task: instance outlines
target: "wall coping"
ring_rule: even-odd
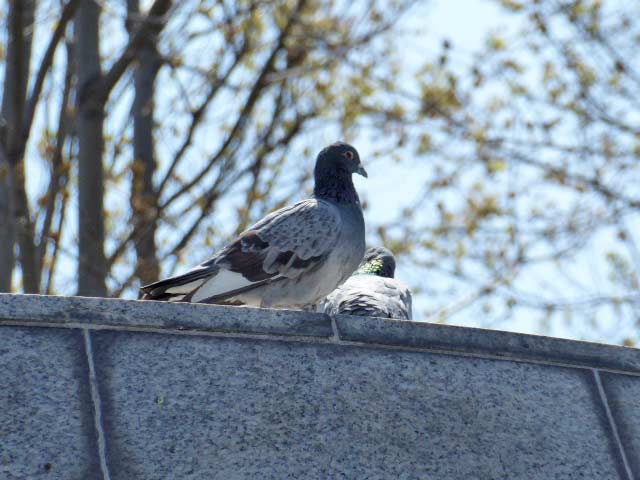
[[[640,375],[640,349],[595,343],[485,329],[386,319],[340,315],[332,318],[325,314],[300,311],[275,310],[240,307],[98,298],[32,295],[0,294],[0,325],[141,331],[222,336],[245,336],[294,341],[343,343],[368,347],[433,351],[447,354],[475,356],[492,359],[541,363],[612,371]]]

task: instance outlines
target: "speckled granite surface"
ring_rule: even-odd
[[[0,295],[0,478],[121,479],[487,479],[635,479],[639,473],[640,403],[640,350],[483,330],[350,317],[331,318],[307,313],[111,300]]]
[[[640,377],[608,373],[604,372],[602,376],[602,382],[607,393],[609,406],[615,421],[621,441],[627,448],[627,454],[630,465],[637,478],[640,478]]]
[[[198,478],[515,478],[578,478],[577,472],[587,478],[616,478],[616,465],[599,410],[594,409],[594,393],[587,372],[519,363],[322,344],[188,337],[148,334],[131,335],[125,332],[96,332],[94,343],[104,409],[108,452],[115,465],[111,472],[114,479],[185,477],[193,473]]]
[[[97,449],[93,407],[88,385],[88,375],[81,332],[76,330],[61,330],[12,327],[0,327],[0,479],[6,480],[59,479],[84,479],[101,478]]]

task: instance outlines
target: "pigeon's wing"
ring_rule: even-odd
[[[392,315],[391,318],[403,319],[408,320],[412,320],[412,296],[408,287],[403,283],[394,279],[385,279],[385,283],[388,288],[391,288],[394,293],[395,294],[389,295],[391,301],[389,309]]]
[[[317,268],[331,252],[337,242],[342,226],[340,214],[334,204],[318,199],[308,199],[272,213],[251,227],[223,249],[212,259],[184,274],[142,288],[148,298],[192,302],[204,302],[215,303],[265,284],[288,278],[295,278]]]
[[[403,284],[395,279],[385,278],[373,275],[354,275],[330,294],[322,305],[321,310],[332,315],[343,314],[412,320],[411,296],[409,289]]]

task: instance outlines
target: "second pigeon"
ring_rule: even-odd
[[[393,254],[387,249],[383,247],[368,248],[363,260],[357,271],[342,285],[329,295],[325,301],[317,309],[331,315],[342,314],[390,318],[412,320],[412,298],[408,287],[394,278],[396,262]]]

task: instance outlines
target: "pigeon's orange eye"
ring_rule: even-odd
[[[352,151],[348,151],[344,153],[344,155],[348,160],[352,160],[354,156]]]

